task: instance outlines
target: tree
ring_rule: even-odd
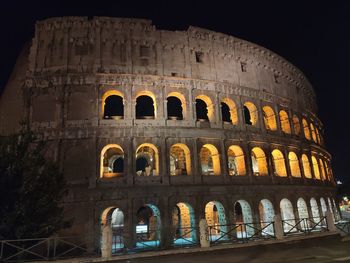
[[[46,159],[44,153],[45,147],[45,143],[37,138],[32,132],[23,130],[18,133],[13,135],[0,137],[0,239],[11,239],[30,238],[47,237],[55,233],[62,228],[69,226],[69,222],[64,220],[63,215],[63,207],[60,205],[63,198],[67,193],[67,187],[65,179],[54,162]]]

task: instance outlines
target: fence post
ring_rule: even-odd
[[[328,231],[332,232],[336,232],[337,231],[334,220],[333,216],[330,210],[327,210],[326,213],[326,218],[328,227]]]
[[[199,223],[200,241],[201,248],[202,247],[210,247],[209,236],[208,231],[208,227],[207,223],[205,219],[201,219]]]
[[[112,230],[110,225],[106,224],[102,226],[102,236],[101,253],[103,258],[110,258],[112,254]]]
[[[275,233],[276,239],[284,239],[284,233],[282,220],[280,215],[275,215],[274,217]]]

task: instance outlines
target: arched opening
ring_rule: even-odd
[[[291,134],[291,129],[288,115],[286,111],[282,110],[279,113],[281,128],[283,132],[287,134]]]
[[[235,145],[231,145],[228,150],[228,165],[229,175],[232,176],[241,176],[246,174],[245,163],[244,159],[244,155],[243,151],[240,146]]]
[[[312,139],[316,144],[317,142],[317,137],[315,128],[313,124],[314,123],[310,123],[310,126]]]
[[[263,115],[265,127],[267,130],[271,130],[273,131],[277,130],[277,126],[276,117],[273,109],[269,106],[264,106],[263,109]]]
[[[272,153],[273,160],[274,166],[274,170],[276,175],[282,177],[286,177],[287,175],[286,167],[285,162],[285,161],[284,157],[281,151],[277,149],[273,150]]]
[[[124,216],[123,211],[116,207],[110,207],[106,209],[102,212],[101,219],[101,243],[108,238],[108,237],[104,235],[108,235],[105,229],[106,227],[111,229],[112,233],[112,254],[116,253],[120,251],[124,248],[124,232],[123,234],[124,226]]]
[[[136,99],[136,119],[155,119],[156,117],[156,100],[154,94],[148,91],[142,91],[137,94]]]
[[[308,123],[306,120],[307,119],[302,119],[302,123],[304,132],[304,135],[307,140],[311,140],[310,131]]]
[[[182,104],[181,100],[177,97],[173,96],[169,96],[167,99],[167,109],[168,119],[178,120],[182,120],[183,118],[183,113]]]
[[[264,152],[261,148],[257,147],[254,147],[251,151],[252,166],[253,172],[255,176],[264,176],[268,175],[268,171],[266,157]]]
[[[224,98],[221,103],[222,116],[222,120],[225,122],[228,122],[234,125],[236,125],[238,122],[238,117],[236,104],[230,99],[228,98]]]
[[[316,132],[317,140],[318,144],[321,144],[321,139],[319,131],[319,130],[317,127],[315,128]]]
[[[195,216],[193,208],[187,203],[183,203],[181,202],[176,205],[173,210],[172,218],[174,238],[174,245],[193,245],[197,243],[196,231],[195,222]]]
[[[136,247],[144,249],[151,248],[155,248],[160,245],[161,233],[161,218],[159,209],[155,205],[151,204],[146,204],[140,208],[137,212],[137,224],[135,229],[136,233],[136,238],[137,240]]]
[[[325,168],[325,175],[328,181],[331,181],[331,177],[330,172],[328,165],[328,161],[326,161],[324,162]]]
[[[337,206],[335,201],[333,197],[332,199],[333,209],[334,211],[335,221],[339,221],[341,218],[339,214],[338,206]]]
[[[102,97],[102,114],[104,119],[124,119],[124,115],[123,94],[119,91],[115,90],[110,90],[105,93]]]
[[[262,235],[274,235],[274,226],[270,223],[273,222],[274,222],[274,218],[275,214],[274,210],[273,205],[268,199],[264,199],[259,202],[259,212],[261,228],[263,228],[264,229],[262,233]]]
[[[139,176],[158,176],[159,174],[159,158],[158,149],[153,144],[145,143],[139,146],[136,151],[136,174]]]
[[[293,122],[294,132],[296,135],[300,135],[301,130],[300,125],[299,118],[295,115],[293,115]]]
[[[188,147],[184,144],[182,144],[178,143],[171,146],[170,151],[170,175],[174,176],[179,175],[190,175],[191,173],[191,167],[190,152]]]
[[[211,121],[213,120],[214,110],[214,106],[212,103],[211,99],[207,96],[203,95],[198,95],[200,96],[197,96],[195,101],[196,103],[196,113],[197,121]]]
[[[251,236],[255,234],[253,223],[252,225],[253,220],[251,208],[248,202],[244,200],[238,200],[234,205],[234,221],[236,225],[241,225],[236,229],[237,237],[238,238],[246,238]]]
[[[287,199],[285,198],[281,200],[280,205],[281,216],[283,223],[284,232],[295,231],[296,231],[296,229],[292,229],[295,224],[295,219],[292,203]]]
[[[306,202],[305,201],[303,198],[299,198],[297,202],[297,207],[299,216],[299,220],[303,220],[300,223],[300,228],[301,226],[302,230],[308,229],[310,227],[309,222],[309,215]]]
[[[119,145],[115,144],[109,144],[104,147],[101,152],[101,158],[100,162],[101,164],[100,173],[100,177],[107,178],[122,176],[124,172],[124,154],[123,150]]]
[[[220,174],[220,160],[218,151],[216,147],[210,144],[204,144],[200,151],[200,159],[201,169],[202,175],[212,175],[219,176]]]
[[[320,220],[320,215],[318,206],[317,202],[315,198],[311,198],[310,200],[311,214],[312,212],[313,221],[315,224],[319,224],[315,227],[320,227],[321,225],[319,223],[321,219]]]
[[[314,174],[316,178],[316,179],[320,180],[320,173],[318,164],[317,160],[315,156],[311,156],[313,167]]]
[[[325,217],[327,212],[328,208],[327,210],[327,205],[324,198],[322,196],[320,199],[321,208],[323,217],[324,215]]]
[[[334,213],[333,206],[331,202],[331,200],[329,197],[327,198],[328,204],[329,209],[332,214],[334,220],[336,221],[336,218]]]
[[[301,172],[299,162],[297,155],[293,152],[289,152],[288,156],[290,168],[291,170],[291,175],[294,177],[301,177]]]
[[[306,154],[302,154],[302,162],[304,174],[305,178],[307,178],[311,179],[312,177],[310,164],[309,159]]]
[[[244,111],[245,123],[248,125],[255,125],[257,124],[258,116],[258,112],[256,107],[253,103],[249,102],[245,102],[244,105]]]
[[[227,234],[227,226],[226,219],[225,210],[223,206],[220,202],[216,201],[211,201],[206,204],[205,209],[205,218],[210,231],[209,233],[210,237],[210,241],[214,241],[220,238],[220,239],[225,239],[226,237],[221,238],[226,232]]]
[[[326,174],[325,166],[323,161],[322,158],[319,158],[320,168],[321,179],[324,180],[326,180],[327,179]]]

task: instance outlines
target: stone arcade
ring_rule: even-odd
[[[191,27],[186,31],[157,30],[149,20],[99,17],[91,19],[83,17],[62,17],[37,22],[33,39],[24,47],[0,100],[0,133],[8,134],[18,129],[20,121],[26,121],[30,128],[43,134],[49,148],[50,157],[57,160],[70,185],[69,195],[64,202],[66,217],[75,219],[73,226],[59,234],[79,236],[87,242],[90,249],[100,250],[102,231],[113,231],[113,253],[123,248],[170,247],[182,242],[199,242],[198,224],[201,219],[206,219],[212,239],[218,238],[226,231],[229,224],[250,223],[263,226],[274,220],[276,214],[286,221],[293,222],[301,218],[319,218],[330,211],[336,220],[340,217],[334,201],[335,187],[331,166],[331,157],[324,146],[324,128],[317,116],[316,96],[312,87],[302,72],[281,57],[262,47],[234,37],[200,28]],[[254,229],[237,230],[237,237],[254,234]],[[283,227],[288,232],[289,224]]]

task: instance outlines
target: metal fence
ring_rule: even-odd
[[[314,218],[303,218],[298,220],[294,219],[282,220],[283,230],[284,228],[284,234],[285,236],[302,233],[306,235],[310,234],[313,232],[317,232],[328,231],[328,227],[327,218],[325,217],[318,217]]]
[[[182,228],[177,228],[176,231],[173,243],[174,248],[175,247],[186,247],[195,246],[199,245],[197,234],[199,233],[199,228],[193,227],[184,227]]]
[[[23,261],[46,260],[51,260],[63,258],[67,258],[78,257],[84,255],[87,251],[86,245],[85,241],[83,241],[76,237],[54,237],[50,238],[27,239],[13,240],[0,240],[0,262],[16,262]]]
[[[338,231],[342,235],[350,235],[350,221],[339,221],[335,223],[335,226]]]

